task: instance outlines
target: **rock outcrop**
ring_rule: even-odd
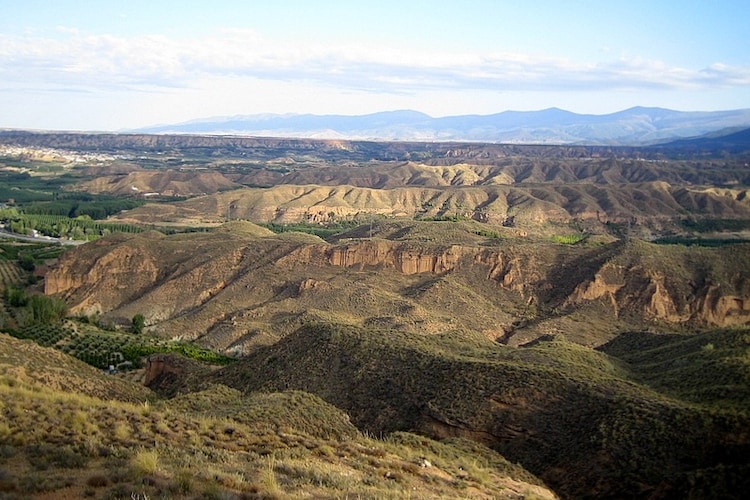
[[[750,324],[750,298],[746,296],[729,295],[722,295],[720,287],[716,285],[710,285],[705,291],[703,298],[695,303],[693,308],[696,315],[702,318],[706,323],[726,326],[738,326]]]
[[[46,274],[44,283],[45,287],[45,294],[69,296],[75,292],[77,299],[70,309],[72,313],[91,314],[105,312],[111,309],[112,305],[135,300],[156,282],[164,263],[159,261],[158,257],[149,253],[147,249],[133,241],[124,241],[119,236],[108,239],[104,239],[81,247],[74,253],[65,254],[55,269]],[[153,233],[151,237],[160,238],[159,233]],[[100,286],[107,283],[111,286]]]
[[[503,335],[532,321],[554,322],[596,303],[598,314],[639,327],[648,322],[724,327],[750,324],[750,253],[745,246],[691,251],[685,247],[651,245],[641,242],[617,243],[596,247],[547,244],[486,247],[372,239],[330,244],[309,236],[218,232],[214,234],[164,236],[157,233],[109,237],[66,253],[45,278],[45,293],[66,297],[74,314],[102,314],[116,323],[127,324],[135,314],[144,314],[149,330],[192,340],[203,337],[210,346],[224,350],[244,337],[275,339],[297,323],[292,318],[328,318],[436,332],[458,326]]]
[[[664,268],[650,267],[639,262],[624,263],[615,261],[605,263],[591,279],[581,281],[563,303],[565,307],[574,307],[590,301],[603,300],[611,305],[614,315],[629,314],[642,314],[646,317],[674,324],[687,323],[721,327],[750,324],[750,275],[744,261],[729,274],[721,264],[722,254],[729,255],[732,249],[716,250],[714,257],[704,253],[700,263],[668,262],[685,255],[666,255]],[[705,273],[711,273],[710,279],[706,277]],[[676,270],[674,264],[680,265]]]
[[[330,264],[334,266],[347,267],[385,267],[392,268],[403,274],[429,273],[440,274],[453,270],[462,256],[475,251],[455,245],[442,248],[421,248],[415,245],[407,244],[395,244],[387,242],[358,242],[327,248],[326,253]]]

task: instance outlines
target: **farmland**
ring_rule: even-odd
[[[17,263],[13,261],[5,259],[0,259],[0,287],[4,288],[10,286],[15,285],[21,281],[23,277],[23,271]]]
[[[125,368],[139,367],[143,356],[160,352],[176,352],[191,358],[215,364],[229,364],[232,359],[210,351],[182,343],[160,340],[153,337],[133,334],[128,332],[107,330],[80,320],[78,321],[66,321],[60,324],[48,323],[32,323],[9,333],[17,338],[31,340],[44,347],[53,347],[82,361],[97,368],[106,368],[110,366]]]

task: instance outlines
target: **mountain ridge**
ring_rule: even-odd
[[[175,133],[244,135],[361,140],[384,140],[471,141],[539,144],[624,145],[645,145],[696,137],[732,127],[750,127],[750,109],[715,111],[678,111],[664,108],[639,106],[607,114],[581,114],[554,107],[536,111],[517,111],[511,110],[485,115],[473,114],[435,117],[413,110],[395,110],[360,115],[316,114],[273,114],[239,115],[192,120],[187,122],[140,128],[128,132],[171,134]]]

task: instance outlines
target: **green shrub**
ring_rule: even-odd
[[[571,245],[579,243],[585,239],[585,235],[581,234],[570,234],[568,235],[556,235],[552,237],[552,241],[559,244],[564,244]]]
[[[50,297],[42,295],[31,295],[28,299],[27,306],[31,312],[34,323],[45,323],[58,324],[67,317],[67,304],[61,299],[54,297]]]
[[[33,256],[28,254],[23,254],[19,256],[18,262],[20,267],[25,270],[30,272],[35,270],[36,266],[35,264],[35,260]]]
[[[132,333],[140,335],[142,333],[145,326],[145,319],[143,314],[137,313],[132,319],[131,329]]]

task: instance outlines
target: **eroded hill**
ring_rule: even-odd
[[[146,197],[157,195],[164,197],[183,197],[204,195],[238,188],[242,186],[233,182],[217,172],[182,172],[173,170],[159,171],[142,171],[138,170],[123,174],[107,175],[99,175],[94,172],[90,172],[95,175],[93,179],[79,183],[75,189],[94,194],[106,194],[129,197]]]
[[[576,223],[598,233],[608,232],[607,224],[632,222],[632,230],[647,235],[660,234],[673,229],[687,216],[703,217],[709,213],[711,218],[750,220],[750,197],[746,188],[673,187],[663,182],[599,186],[594,184],[515,186],[485,186],[432,188],[426,187],[408,187],[389,189],[360,188],[351,186],[282,185],[261,189],[246,188],[171,204],[145,205],[117,217],[119,221],[147,224],[218,224],[230,218],[262,222],[291,223],[300,222],[329,223],[344,220],[359,220],[363,222],[372,217],[407,218],[444,217],[466,218],[532,230],[546,223]]]
[[[364,225],[332,243],[301,233],[276,234],[248,223],[230,223],[213,233],[165,236],[157,232],[106,237],[65,254],[45,279],[45,293],[65,297],[74,314],[95,314],[126,325],[135,314],[143,314],[152,334],[198,341],[213,348],[236,353],[249,352],[255,345],[271,344],[308,320],[368,326],[385,326],[429,334],[457,328],[481,332],[489,338],[518,345],[550,331],[564,332],[585,345],[599,345],[623,329],[659,325],[710,327],[750,324],[750,253],[746,245],[694,249],[687,247],[614,240],[567,245],[536,238],[518,237],[513,229],[498,227],[492,238],[483,233],[487,225],[471,222],[437,222],[383,223],[372,228]]]
[[[738,498],[748,487],[747,331],[750,326],[750,247],[741,240],[750,223],[746,158],[710,154],[670,161],[665,150],[460,144],[381,143],[215,137],[55,134],[44,137],[49,146],[105,151],[115,164],[68,164],[60,178],[68,188],[104,192],[201,195],[178,203],[148,204],[118,216],[119,220],[161,226],[214,226],[212,232],[110,234],[65,253],[44,277],[45,293],[66,299],[73,315],[129,328],[134,317],[145,316],[145,335],[188,340],[243,359],[219,371],[162,354],[150,359],[146,381],[168,401],[154,417],[128,406],[121,434],[100,438],[119,450],[148,443],[182,443],[160,457],[170,463],[170,480],[149,472],[150,481],[179,487],[181,462],[171,458],[197,455],[195,440],[202,440],[213,455],[196,463],[209,471],[204,479],[247,494],[340,496],[353,490],[352,479],[367,486],[360,496],[393,495],[429,483],[427,496],[523,496],[538,482],[521,470],[506,484],[495,474],[507,465],[490,447],[537,474],[564,497]],[[692,233],[727,238],[724,229],[736,233],[718,247],[655,244],[656,236]],[[350,229],[325,239],[293,231],[275,234],[249,220],[283,231],[302,220],[307,230],[333,223]],[[362,439],[362,430],[410,444],[397,452]],[[98,422],[113,418],[99,403],[86,400]],[[211,474],[208,464],[227,456],[232,468]],[[22,391],[15,393],[12,416],[23,416]],[[228,486],[242,470],[253,479],[239,488]],[[291,460],[283,465],[256,460],[254,453]],[[482,467],[467,475],[469,457],[480,457]],[[14,140],[39,144],[40,136],[19,134]],[[432,469],[436,457],[461,457]],[[43,422],[61,408],[36,412]],[[251,468],[234,467],[238,452]],[[26,428],[15,426],[10,435],[19,437]],[[105,428],[85,427],[104,437]],[[63,443],[78,447],[78,436]]]
[[[6,166],[13,171],[16,164],[51,163],[46,170],[63,168],[66,189],[160,201],[173,196],[195,197],[182,203],[147,205],[118,218],[147,224],[214,225],[229,219],[284,223],[305,222],[328,223],[379,217],[464,217],[522,227],[550,222],[576,223],[596,232],[611,232],[606,224],[628,223],[638,237],[648,238],[680,232],[681,219],[727,219],[750,222],[747,188],[750,183],[746,155],[694,150],[692,156],[679,148],[624,148],[597,146],[533,146],[473,143],[381,142],[205,136],[163,136],[136,134],[41,134],[9,131],[0,134],[5,153],[18,156]]]

